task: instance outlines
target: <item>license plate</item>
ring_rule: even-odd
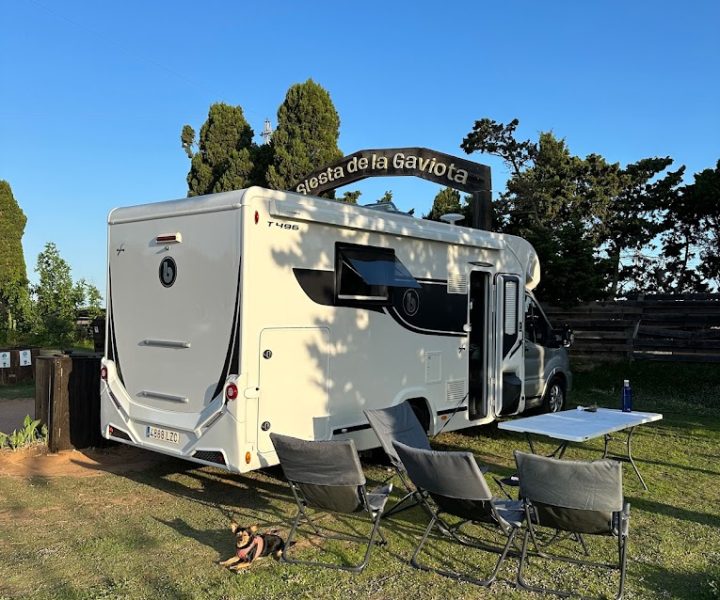
[[[174,444],[179,444],[179,436],[178,432],[172,431],[167,429],[151,426],[146,426],[146,438]]]

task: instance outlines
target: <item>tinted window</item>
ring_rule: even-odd
[[[341,301],[362,302],[389,304],[392,288],[416,288],[420,287],[409,271],[397,257],[392,249],[384,248],[336,244],[336,298]]]

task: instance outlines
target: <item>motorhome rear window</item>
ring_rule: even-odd
[[[391,288],[395,287],[406,288],[419,288],[420,286],[402,262],[396,257],[393,249],[350,245],[338,245],[336,247],[336,288],[338,300],[389,302]]]

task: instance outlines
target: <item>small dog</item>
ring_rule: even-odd
[[[235,537],[236,549],[236,554],[227,560],[220,562],[220,566],[226,567],[230,570],[236,572],[251,566],[254,561],[267,556],[273,556],[277,561],[282,555],[285,544],[281,537],[272,533],[257,533],[258,526],[242,527],[232,520],[230,528]]]

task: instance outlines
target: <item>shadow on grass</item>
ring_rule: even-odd
[[[198,529],[193,527],[184,520],[180,518],[176,518],[171,520],[165,520],[155,517],[153,517],[157,522],[175,530],[180,536],[191,538],[197,542],[215,551],[221,557],[226,558],[230,556],[234,553],[235,547],[233,536],[229,527],[220,529]]]
[[[653,593],[655,597],[690,598],[694,600],[716,599],[720,597],[720,568],[716,565],[713,569],[691,572],[660,568],[654,565],[642,564],[644,565],[632,566],[633,574],[630,584],[637,588],[641,585]]]
[[[702,525],[708,525],[716,530],[720,529],[720,515],[712,514],[677,507],[651,500],[639,497],[628,498],[633,509],[641,510],[652,515],[658,514],[680,520],[693,522]]]

